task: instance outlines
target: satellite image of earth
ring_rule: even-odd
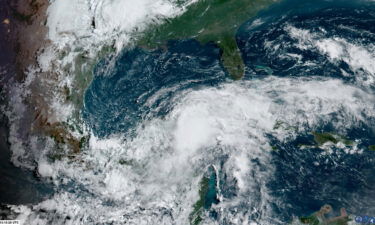
[[[2,0],[0,14],[0,224],[45,225],[72,224],[107,225],[111,224],[158,225],[304,225],[340,225],[375,224],[375,0]]]

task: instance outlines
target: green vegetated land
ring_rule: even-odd
[[[193,209],[189,217],[190,223],[192,225],[196,225],[200,224],[203,219],[203,218],[205,211],[209,210],[213,204],[216,204],[220,202],[217,198],[217,189],[216,184],[218,179],[215,170],[211,165],[208,169],[208,170],[201,180],[200,184],[199,195],[199,200],[194,204]]]
[[[324,133],[312,132],[312,133],[314,137],[314,141],[320,146],[326,143],[330,142],[334,144],[336,144],[339,142],[341,142],[347,146],[353,145],[353,141],[351,140],[346,139],[345,137],[340,135],[326,132]]]
[[[302,144],[298,146],[303,147],[320,147],[327,143],[330,143],[335,144],[342,143],[346,146],[353,146],[355,142],[354,141],[349,139],[342,135],[336,133],[328,132],[321,132],[323,133],[317,132],[311,132],[315,145],[308,145]],[[291,131],[298,132],[298,127],[289,125],[288,123],[280,120],[277,120],[275,124],[274,125],[273,130],[277,130],[281,129],[287,131]],[[277,149],[274,145],[271,150],[275,150]],[[371,150],[371,146],[369,146],[370,151]],[[375,151],[375,145],[373,148],[374,148]]]
[[[155,26],[148,30],[145,34],[139,41],[139,45],[149,48],[154,48],[165,44],[169,40],[173,40],[194,38],[203,44],[210,42],[215,42],[222,51],[221,58],[222,64],[233,79],[239,79],[244,76],[245,66],[235,38],[236,32],[240,25],[258,13],[262,9],[279,0],[201,0],[189,6],[185,13],[180,16],[170,20],[159,26]]]

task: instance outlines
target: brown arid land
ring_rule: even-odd
[[[25,72],[29,66],[36,63],[37,53],[47,42],[46,37],[47,29],[45,25],[46,21],[46,11],[48,7],[48,0],[5,0],[2,4],[4,11],[1,19],[2,25],[6,30],[6,34],[4,35],[15,53],[16,53],[17,81],[22,81],[25,77]]]
[[[13,219],[16,217],[6,204],[22,204],[35,203],[44,199],[46,195],[37,187],[43,187],[48,193],[52,193],[48,185],[35,176],[35,172],[17,167],[10,161],[12,155],[10,139],[10,127],[11,123],[3,110],[6,105],[12,107],[12,103],[8,101],[14,94],[11,90],[14,86],[24,83],[29,66],[35,65],[38,52],[46,42],[44,42],[47,29],[41,25],[46,18],[45,13],[48,1],[2,0],[0,3],[0,48],[1,52],[0,57],[0,106],[2,110],[0,110],[0,166],[0,219]],[[32,122],[22,121],[18,124],[22,124],[22,128],[19,133],[28,134],[32,126]],[[35,114],[34,106],[27,103],[28,110],[25,114]]]
[[[30,135],[45,136],[53,138],[57,145],[67,145],[70,150],[67,154],[71,156],[79,151],[85,139],[77,138],[72,135],[65,126],[56,120],[54,113],[50,108],[51,101],[51,96],[56,95],[56,92],[64,92],[57,87],[59,74],[53,70],[54,66],[52,61],[48,71],[43,71],[38,64],[38,56],[47,48],[51,46],[47,36],[48,28],[46,27],[47,19],[47,9],[49,4],[49,0],[4,0],[0,16],[1,26],[1,31],[5,34],[1,38],[3,42],[1,47],[3,50],[5,58],[1,63],[7,70],[0,81],[1,89],[5,96],[11,94],[7,87],[14,85],[15,82],[20,84],[26,81],[28,76],[32,76],[31,82],[28,86],[30,93],[26,96],[24,100],[27,110],[21,117],[22,121],[22,126],[19,130],[20,135],[26,139]]]

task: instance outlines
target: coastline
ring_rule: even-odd
[[[13,58],[8,68],[22,70],[21,64],[16,64],[16,60],[27,65],[19,77],[8,71],[4,77],[11,90],[8,97],[24,108],[14,107],[4,114],[0,109],[0,181],[0,219],[19,219],[22,224],[51,224],[124,223],[145,224],[155,221],[160,224],[206,223],[285,224],[292,218],[315,211],[315,207],[327,202],[333,205],[348,208],[350,212],[371,214],[372,205],[356,201],[359,192],[365,198],[371,198],[371,187],[363,184],[363,178],[371,177],[371,168],[375,168],[375,161],[367,161],[370,155],[357,143],[371,141],[375,134],[370,134],[375,110],[371,103],[375,99],[372,92],[333,76],[323,77],[264,75],[256,73],[257,78],[238,82],[218,81],[219,87],[204,75],[202,85],[194,79],[191,86],[185,88],[183,79],[177,79],[161,87],[156,85],[145,86],[156,94],[145,95],[144,82],[128,82],[137,80],[127,74],[128,66],[116,78],[130,78],[123,83],[114,78],[100,89],[96,84],[102,74],[88,74],[97,64],[98,53],[108,53],[99,50],[90,56],[87,52],[72,45],[58,48],[55,41],[48,41],[44,35],[34,46],[34,54],[26,48],[17,55],[12,49]],[[135,98],[112,107],[112,99],[102,98],[91,104],[97,106],[91,112],[110,119],[131,120],[140,123],[134,133],[101,137],[95,134],[94,126],[88,129],[94,133],[90,136],[83,127],[90,124],[84,117],[80,121],[80,102],[86,110],[90,104],[87,100],[92,86],[95,94],[105,92],[102,96],[111,96],[115,99],[124,99],[134,93]],[[162,78],[169,78],[153,69],[169,62],[173,65],[186,59],[191,63],[183,67],[191,74],[199,70],[190,70],[186,67],[199,68],[192,59],[210,59],[209,55],[185,54],[185,48],[178,48],[178,57],[165,57],[170,53],[174,55],[172,47],[153,65],[150,61],[138,60],[132,53],[128,58],[111,60],[123,62],[139,62],[132,70],[139,78],[144,78],[143,67]],[[288,29],[281,40],[275,35],[247,36],[251,47],[261,41],[260,49],[268,49],[264,43],[270,43],[274,46],[286,43],[292,45],[298,42],[292,38],[294,33]],[[125,107],[156,106],[153,115],[145,117],[136,111],[133,119],[116,115]],[[207,74],[215,74],[220,69],[216,49],[214,63],[204,62]],[[300,27],[291,21],[292,13],[281,23],[276,23],[276,32],[287,27]],[[12,18],[1,27],[14,22],[21,29],[13,31],[19,36],[23,35],[22,27],[30,26],[25,19],[15,22]],[[253,57],[270,56],[275,65],[285,61],[277,55],[257,53]],[[196,46],[185,44],[187,50],[203,51],[198,42]],[[268,64],[259,64],[254,60],[254,67],[266,71]],[[180,68],[169,75],[184,78]],[[328,55],[316,52],[322,63]],[[42,22],[34,29],[41,31],[46,28]],[[32,38],[32,32],[27,31],[23,38]],[[326,40],[332,36],[319,36],[319,40]],[[8,101],[0,98],[0,108]],[[68,114],[74,111],[68,118],[61,114],[64,110]],[[95,116],[95,121],[111,123]],[[304,30],[312,32],[308,22]],[[20,100],[14,100],[14,88]],[[308,52],[298,46],[302,55]],[[115,110],[100,112],[107,107]],[[249,46],[245,53],[253,54]],[[99,73],[109,68],[103,66]],[[352,176],[347,176],[347,171],[353,172]],[[346,44],[357,43],[352,39]],[[253,31],[247,26],[246,33]],[[336,37],[347,38],[339,33]],[[302,23],[313,21],[301,19]],[[298,72],[307,72],[305,67]],[[116,63],[113,68],[121,68]],[[30,18],[27,12],[23,17]]]
[[[0,106],[4,109],[6,105],[10,104],[9,100],[12,94],[10,91],[13,85],[21,83],[26,79],[28,67],[37,64],[37,52],[46,44],[45,37],[47,28],[42,25],[46,17],[45,15],[48,4],[48,0],[19,0],[17,1],[5,0],[1,2],[0,19],[0,32],[5,35],[0,35],[0,48],[2,51],[0,58],[0,71],[1,75],[0,82],[0,89],[1,95]],[[11,161],[11,145],[9,141],[10,129],[9,120],[2,110],[0,112],[0,159],[1,163],[0,172],[2,178],[0,188],[0,199],[1,211],[4,211],[4,204],[27,204],[40,202],[52,193],[52,186],[45,180],[41,179],[32,171],[15,166]],[[22,128],[29,131],[31,124],[29,123],[24,123]],[[29,110],[28,114],[33,114],[32,105],[28,105]]]

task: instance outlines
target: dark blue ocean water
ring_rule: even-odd
[[[247,76],[251,78],[268,75],[269,71],[278,76],[298,77],[318,75],[319,76],[339,78],[348,83],[355,83],[356,75],[345,61],[333,62],[314,49],[301,49],[295,46],[296,40],[290,37],[285,26],[291,26],[314,33],[321,33],[322,27],[325,33],[318,38],[342,38],[359,46],[367,46],[375,43],[375,5],[367,1],[285,1],[280,4],[260,13],[257,17],[242,25],[238,33],[237,38],[247,69]],[[330,204],[337,210],[333,213],[337,215],[339,207],[345,207],[349,213],[356,215],[375,215],[375,176],[375,152],[367,151],[359,155],[342,154],[339,149],[328,157],[321,157],[322,150],[318,148],[305,150],[300,150],[297,146],[304,144],[313,144],[313,138],[311,134],[302,134],[295,140],[287,144],[283,143],[272,142],[279,149],[273,153],[273,162],[277,169],[274,180],[269,183],[269,187],[274,191],[274,195],[283,200],[283,204],[275,203],[273,206],[284,222],[294,215],[308,215],[316,211],[324,204]],[[375,143],[374,124],[373,119],[369,119],[368,123],[344,131],[351,140],[359,139],[363,141],[361,147],[365,149],[370,144]],[[329,124],[322,124],[319,132],[335,132]],[[251,23],[260,18],[265,23],[252,29]],[[271,50],[266,46],[270,43],[278,44],[280,48]],[[301,56],[300,60],[287,55],[292,54]],[[343,70],[348,75],[343,77]],[[305,66],[310,62],[313,66]],[[319,162],[318,166],[311,163]]]
[[[258,68],[263,66],[270,68],[276,76],[310,76],[314,75],[334,77],[353,82],[355,77],[348,64],[342,61],[333,63],[333,62],[313,48],[307,49],[301,49],[296,46],[297,41],[288,34],[287,26],[291,26],[303,30],[307,30],[312,34],[318,33],[322,36],[316,37],[316,39],[332,38],[344,38],[357,45],[364,46],[375,43],[375,8],[374,4],[367,1],[307,1],[289,0],[281,3],[272,7],[268,10],[262,12],[255,18],[247,22],[240,27],[237,36],[237,41],[242,52],[249,76],[268,75],[267,71]],[[251,24],[259,18],[263,23],[259,26],[252,28]],[[354,76],[343,77],[343,71]],[[301,58],[290,57],[290,54],[299,55]],[[305,63],[309,63],[314,66],[306,66]],[[271,45],[271,49],[267,48],[267,45]]]
[[[14,166],[10,161],[11,159],[11,155],[10,144],[8,140],[9,136],[9,122],[3,111],[3,106],[7,105],[9,99],[6,86],[10,84],[14,84],[17,79],[21,79],[21,74],[17,68],[16,57],[17,53],[14,48],[15,41],[13,36],[13,32],[8,32],[9,26],[2,24],[0,27],[0,47],[1,51],[0,58],[0,105],[2,109],[0,111],[0,219],[3,219],[4,215],[2,211],[3,204],[25,204],[36,203],[46,198],[50,197],[53,193],[53,187],[46,180],[38,178],[38,177],[34,172]],[[3,19],[8,18],[12,21],[15,15],[12,7],[11,6],[14,2],[10,0],[5,0],[0,2],[0,17]]]
[[[176,91],[168,91],[158,98],[155,104],[150,107],[145,106],[145,102],[154,94],[161,89],[170,88],[176,85],[180,85],[177,92],[189,88],[198,88],[206,86],[214,86],[226,80],[226,76],[220,64],[220,59],[219,50],[214,44],[208,44],[203,46],[194,40],[185,40],[183,41],[170,41],[166,50],[161,50],[149,51],[139,48],[124,51],[116,60],[114,65],[111,65],[113,58],[105,59],[98,64],[94,71],[95,77],[85,96],[85,107],[83,113],[85,119],[92,127],[95,133],[100,136],[105,136],[110,134],[119,132],[126,133],[134,127],[137,123],[150,117],[165,115],[170,109],[170,104],[162,105],[162,103],[168,103],[172,97],[176,94]],[[157,107],[163,107],[154,112]]]
[[[217,46],[211,43],[203,45],[194,40],[171,40],[164,49],[150,51],[138,47],[126,50],[119,56],[103,59],[94,70],[94,80],[86,92],[83,113],[84,119],[97,135],[103,137],[117,133],[123,133],[131,136],[134,128],[140,122],[156,117],[163,118],[173,107],[172,97],[177,93],[189,88],[196,89],[215,86],[230,80],[220,62],[220,51]],[[342,38],[357,45],[364,46],[375,44],[375,4],[368,1],[303,1],[289,0],[271,7],[241,26],[236,37],[246,65],[246,74],[244,79],[261,79],[271,74],[283,77],[297,77],[311,76],[334,77],[355,84],[356,74],[345,61],[333,62],[314,49],[302,49],[295,46],[296,40],[290,37],[285,27],[290,26],[316,33],[326,32],[317,38]],[[271,206],[276,213],[277,219],[286,222],[290,221],[293,215],[299,216],[308,215],[317,210],[324,204],[331,204],[336,211],[341,207],[345,207],[350,214],[358,215],[365,214],[375,216],[375,152],[365,150],[363,154],[347,154],[338,149],[328,156],[322,156],[322,150],[318,148],[300,150],[299,144],[313,145],[313,136],[308,132],[297,135],[297,139],[286,143],[279,142],[270,134],[271,145],[276,146],[278,150],[273,152],[271,161],[277,170],[267,185],[272,191],[271,195],[281,200]],[[317,132],[339,132],[347,134],[347,138],[353,140],[358,139],[362,141],[358,148],[367,149],[368,145],[375,144],[375,120],[370,118],[368,123],[363,123],[358,126],[339,131],[335,131],[330,124],[322,124]],[[236,194],[235,182],[222,173],[219,177],[221,189],[225,198],[234,198]],[[161,89],[176,87],[158,96],[154,104],[150,106],[146,104],[147,100]],[[276,43],[281,47],[272,51],[267,48],[267,43]],[[259,18],[263,23],[255,28],[250,25]],[[288,56],[289,54],[300,55],[300,60]],[[225,155],[221,160],[225,163]],[[343,77],[343,73],[350,74]]]

